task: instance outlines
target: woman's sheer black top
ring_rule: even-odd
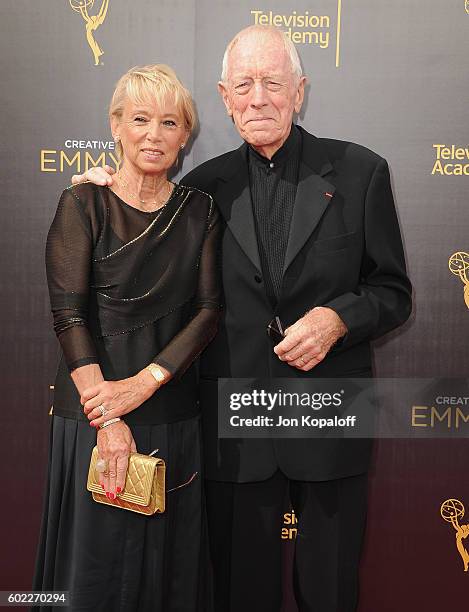
[[[63,353],[56,376],[53,414],[85,420],[77,391],[69,372],[86,364],[99,363],[106,380],[118,380],[135,374],[152,361],[163,366],[175,376],[143,404],[124,418],[129,423],[155,424],[172,422],[192,417],[198,412],[195,360],[215,334],[222,301],[219,258],[221,225],[218,212],[210,196],[190,187],[177,185],[165,206],[154,212],[144,212],[127,204],[107,188],[87,183],[70,187],[63,192],[47,238],[46,267],[54,325]]]

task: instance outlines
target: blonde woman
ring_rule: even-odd
[[[197,383],[194,361],[216,333],[221,297],[218,270],[219,219],[211,197],[197,190],[170,182],[167,175],[190,136],[196,120],[192,99],[169,66],[152,65],[132,69],[119,80],[110,105],[110,127],[123,161],[110,188],[87,183],[70,187],[63,192],[47,239],[46,265],[54,325],[63,353],[56,380],[49,466],[48,488],[34,584],[36,590],[70,590],[71,610],[169,612],[207,610],[205,528],[203,509]],[[111,500],[123,490],[129,454],[133,451],[148,454],[156,448],[167,466],[167,498],[165,514],[148,517],[94,502],[85,487],[91,452],[96,443],[106,471],[100,476],[103,489]]]

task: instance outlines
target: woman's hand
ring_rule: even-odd
[[[106,471],[100,474],[100,483],[103,488],[110,499],[115,499],[116,495],[124,490],[129,454],[136,451],[136,446],[131,431],[128,426],[124,421],[120,421],[98,430],[97,435],[98,457],[106,462]]]
[[[122,416],[136,409],[154,393],[158,389],[159,385],[151,374],[151,373],[144,369],[134,376],[117,381],[104,381],[97,384],[84,390],[81,396],[81,402],[84,407],[84,412],[89,420],[91,425],[96,427],[108,420],[113,418]],[[105,415],[103,416],[98,408],[101,405],[105,407]]]

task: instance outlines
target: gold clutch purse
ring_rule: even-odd
[[[99,481],[99,474],[95,469],[98,456],[98,448],[94,447],[91,458],[88,476],[87,488],[92,494],[93,499],[97,502],[143,514],[150,515],[165,512],[165,475],[166,467],[163,459],[137,453],[130,454],[125,486],[123,491],[113,501],[105,496]]]

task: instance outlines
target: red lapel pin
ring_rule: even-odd
[[[325,192],[325,196],[329,197],[330,198],[334,197],[332,196],[334,195],[328,192]]]

